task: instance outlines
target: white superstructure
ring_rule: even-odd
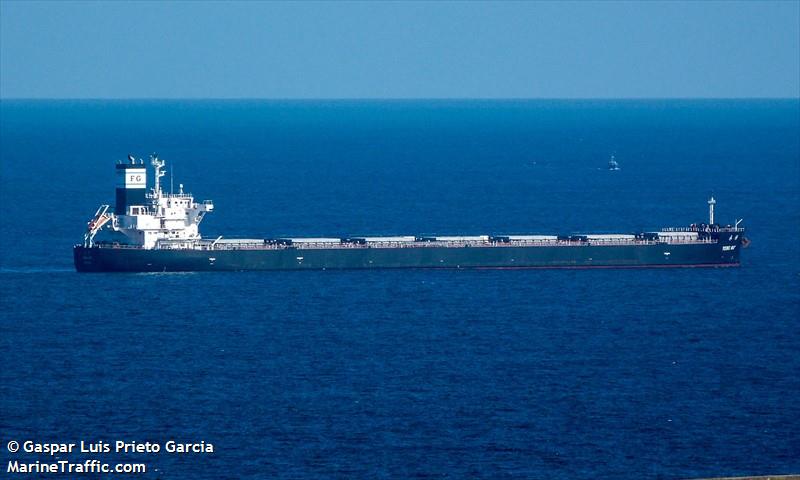
[[[212,201],[196,202],[192,194],[184,193],[182,183],[178,193],[165,193],[161,187],[161,178],[165,176],[165,161],[154,154],[149,157],[154,170],[154,186],[143,198],[139,195],[124,195],[130,190],[146,188],[146,171],[140,159],[139,164],[129,156],[130,165],[118,165],[118,173],[117,194],[118,204],[114,213],[109,213],[106,205],[100,207],[93,220],[89,222],[84,244],[91,247],[95,235],[104,227],[115,233],[119,243],[150,249],[164,247],[190,247],[202,238],[198,227],[204,216],[214,208]],[[122,207],[120,198],[127,198]],[[137,199],[131,202],[131,198]]]

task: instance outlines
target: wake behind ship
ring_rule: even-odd
[[[87,226],[83,244],[73,246],[75,268],[81,272],[146,272],[414,268],[621,268],[644,267],[722,267],[739,265],[741,249],[748,244],[739,220],[733,225],[720,226],[714,219],[715,199],[708,200],[709,223],[628,234],[409,236],[327,238],[205,239],[200,236],[199,226],[204,216],[215,209],[211,200],[198,202],[180,186],[179,193],[166,193],[161,188],[161,179],[165,174],[165,162],[154,154],[149,158],[154,171],[154,186],[147,191],[147,170],[143,161],[130,156],[127,161],[116,164],[117,183],[114,209],[110,211],[109,205],[101,205]]]

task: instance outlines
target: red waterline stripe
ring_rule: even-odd
[[[681,264],[659,265],[604,265],[562,266],[512,266],[480,267],[459,267],[463,269],[470,268],[478,269],[501,270],[545,269],[630,269],[653,268],[716,268],[739,267],[741,263],[728,263],[724,264]]]

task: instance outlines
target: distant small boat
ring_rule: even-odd
[[[608,170],[612,171],[616,171],[620,170],[619,164],[618,163],[615,159],[614,155],[613,154],[608,164]]]

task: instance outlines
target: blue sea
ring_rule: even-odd
[[[49,101],[3,100],[0,105],[0,466],[5,473],[9,460],[52,461],[50,455],[8,452],[7,442],[203,442],[214,444],[214,454],[67,454],[58,459],[146,463],[147,473],[129,478],[513,478],[616,479],[800,473],[800,102],[794,100],[312,101]],[[114,163],[131,153],[144,159],[153,151],[166,159],[175,184],[217,205],[201,226],[205,237],[346,236],[350,235],[629,232],[707,221],[707,198],[714,194],[720,224],[742,219],[752,246],[743,252],[741,268],[718,269],[521,271],[415,270],[168,274],[76,274],[70,254],[99,203],[114,203]],[[612,153],[622,168],[615,173],[605,168]]]

